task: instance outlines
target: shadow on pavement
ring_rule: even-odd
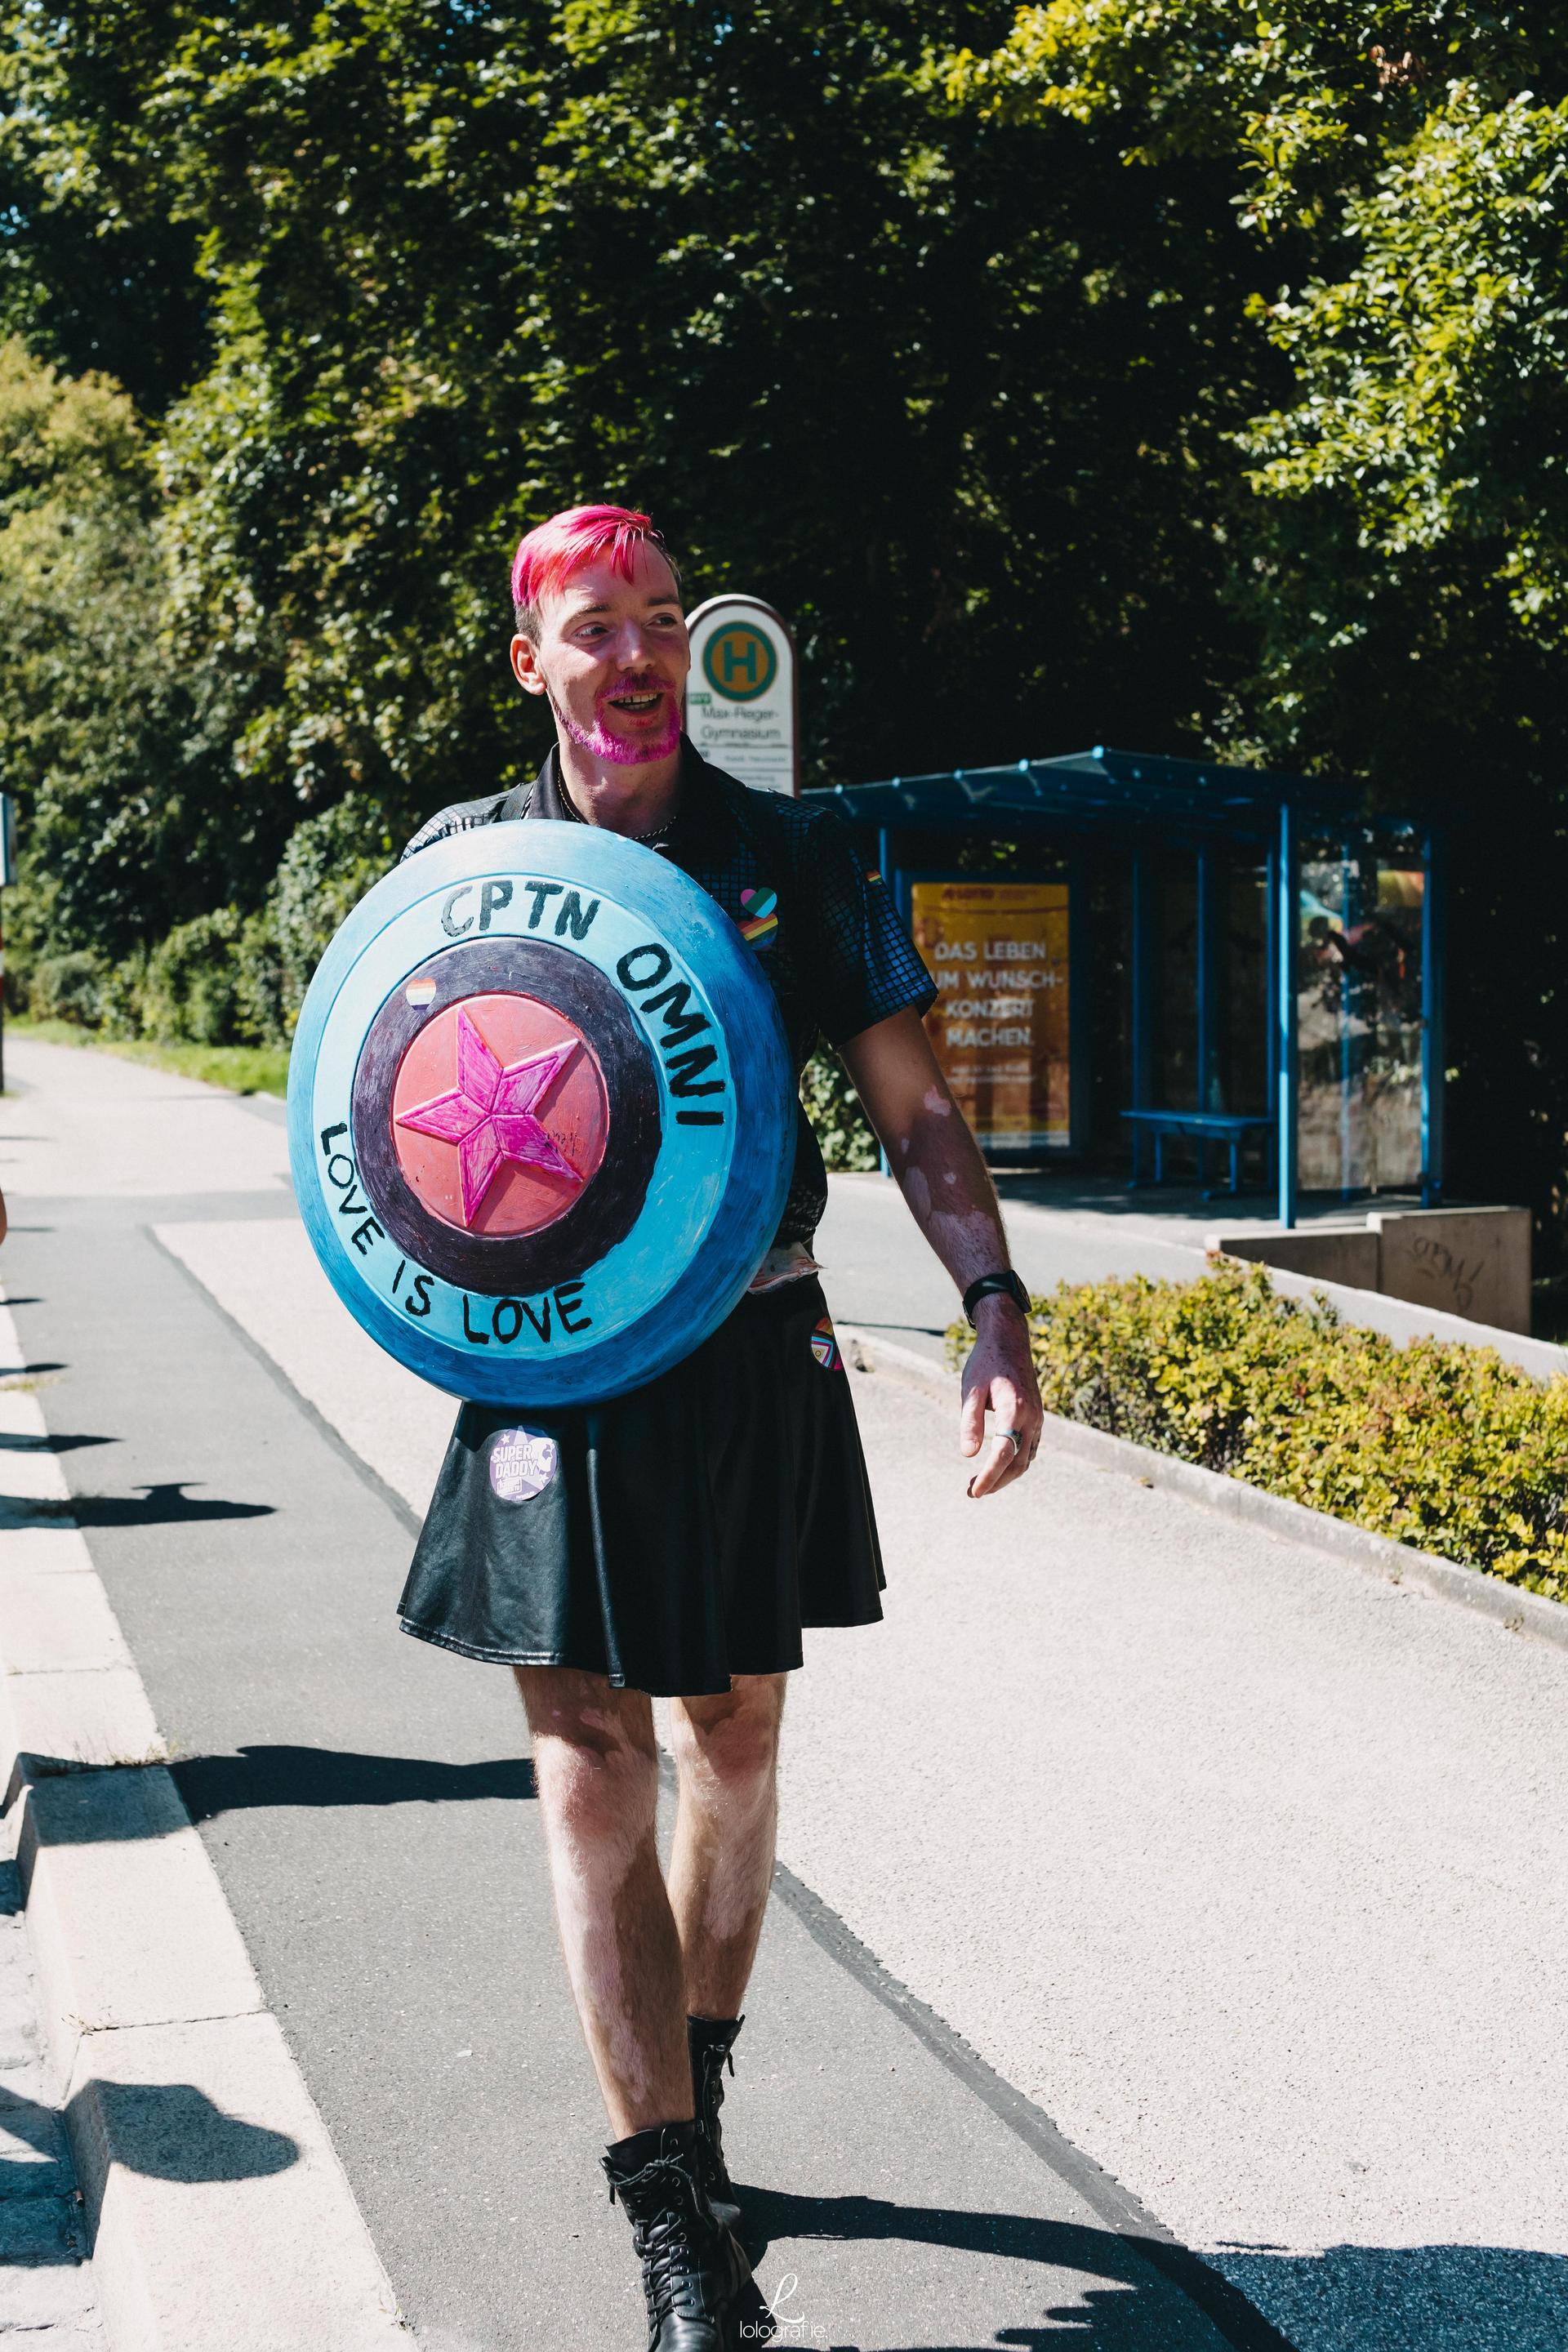
[[[184,1491],[188,1486],[201,1482],[184,1480],[151,1485],[141,1489],[138,1496],[76,1496],[64,1508],[83,1528],[134,1527],[205,1520],[245,1518],[272,1515],[275,1507],[192,1496]]]
[[[387,1806],[403,1803],[445,1804],[489,1799],[528,1800],[535,1796],[532,1762],[525,1759],[456,1763],[281,1744],[246,1746],[236,1754],[184,1759],[172,1765],[172,1775],[193,1821],[200,1822],[234,1811],[279,1807]]]
[[[71,2119],[112,2162],[140,2175],[187,2184],[237,2181],[278,2174],[300,2161],[300,2150],[291,2136],[229,2116],[192,2083],[125,2084],[94,2079],[79,2089],[65,2113],[13,2092],[0,2096],[0,2130],[35,2149],[39,2161],[0,2160],[0,2235],[13,2239],[6,2259],[30,2264],[76,2264],[86,2252],[75,2234],[83,2221],[96,2221],[89,2209],[66,2205],[65,2227],[47,2227],[53,2210],[70,2189],[70,2163],[63,2137]],[[36,2226],[18,2231],[16,2220],[29,2215]]]
[[[0,1453],[9,1452],[36,1454],[66,1452],[119,1442],[107,1436],[85,1433],[31,1436],[0,1433]]]
[[[1286,2333],[1309,2345],[1368,2343],[1395,2352],[1561,2352],[1568,2340],[1568,2255],[1510,2247],[1433,2243],[1394,2248],[1337,2244],[1307,2255],[1267,2248],[1227,2247],[1215,2258],[1241,2293],[1273,2310]]]
[[[1059,2291],[1062,2272],[1110,2282],[1109,2289],[1087,2289],[1073,2303],[1054,2306],[1042,2303],[1020,2316],[1047,2324],[1002,2328],[981,2343],[944,2346],[941,2352],[995,2352],[995,2347],[1043,2347],[1082,2340],[1100,2352],[1163,2352],[1190,2340],[1191,2306],[1197,2305],[1239,2352],[1292,2352],[1292,2347],[1250,2305],[1242,2292],[1181,2246],[1142,2236],[1046,2218],[988,2210],[905,2205],[869,2197],[810,2198],[782,2191],[741,2188],[742,2239],[759,2273],[768,2248],[777,2240],[791,2243],[791,2258],[810,2240],[904,2242],[1040,2266],[1043,2292]],[[808,2281],[797,2275],[795,2302],[803,2321],[810,2320]],[[784,2315],[783,2289],[774,2285],[772,2299],[782,2321]],[[875,2352],[897,2352],[896,2344],[878,2336]],[[860,2352],[846,2342],[836,2352]]]
[[[868,2197],[816,2198],[743,2187],[742,2236],[758,2271],[771,2243],[784,2241],[796,2260],[803,2241],[902,2241],[1011,2260],[1109,2283],[1068,2304],[1043,2305],[985,2337],[932,2347],[922,2337],[920,2352],[997,2352],[997,2347],[1044,2348],[1082,2341],[1100,2352],[1148,2352],[1182,2340],[1173,2325],[1172,2288],[1200,2307],[1237,2352],[1292,2352],[1292,2347],[1375,2344],[1393,2352],[1561,2352],[1568,2338],[1568,2255],[1489,2245],[1336,2246],[1300,2255],[1281,2249],[1231,2247],[1209,2262],[1162,2240],[1037,2217],[899,2204]],[[788,2271],[761,2280],[783,2319],[786,2305],[811,2321],[809,2279]],[[900,2338],[879,2335],[861,2346],[833,2337],[837,2352],[915,2352]]]
[[[936,1339],[944,1339],[947,1327],[923,1326],[902,1322],[879,1321],[864,1317],[846,1318],[846,1322],[852,1322],[855,1328],[875,1332],[879,1331],[894,1334],[910,1334]]]
[[[107,2144],[116,2163],[144,2176],[185,2183],[230,2181],[270,2176],[286,2170],[300,2159],[299,2145],[289,2135],[230,2116],[190,2083],[130,2084],[95,2079],[75,2093],[67,2114],[73,2115],[84,2105],[91,2112],[90,2128]]]

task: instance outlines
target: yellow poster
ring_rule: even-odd
[[[984,1146],[1026,1150],[1068,1143],[1069,1137],[1068,979],[1068,892],[1067,883],[1017,884],[954,881],[913,883],[911,889],[912,934],[940,991],[926,1024],[949,1086]]]

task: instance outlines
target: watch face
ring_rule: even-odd
[[[980,1278],[965,1294],[965,1311],[973,1323],[974,1310],[985,1297],[994,1295],[1008,1297],[1026,1316],[1029,1311],[1029,1295],[1020,1277],[1013,1270]]]
[[[329,948],[302,1013],[290,1070],[290,1150],[297,1193],[311,1240],[340,1297],[374,1338],[420,1375],[466,1398],[523,1406],[592,1401],[640,1385],[696,1348],[733,1304],[773,1235],[791,1168],[794,1112],[788,1054],[773,994],[736,927],[694,882],[655,853],[594,828],[538,820],[472,832],[418,854],[375,885]]]

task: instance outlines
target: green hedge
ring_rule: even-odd
[[[215,1048],[287,1046],[314,967],[342,918],[395,858],[395,847],[379,811],[366,796],[353,794],[297,825],[260,905],[248,914],[229,906],[183,923],[154,945],[113,966],[90,950],[36,961],[16,960],[7,998],[16,1010],[40,1022],[70,1022],[116,1042],[141,1040]]]
[[[1069,1286],[1032,1302],[1031,1343],[1047,1409],[1563,1601],[1568,1600],[1568,1377],[1542,1385],[1488,1348],[1420,1339],[1404,1344],[1345,1322],[1323,1297],[1304,1305],[1277,1296],[1267,1267],[1216,1257],[1205,1277],[1184,1285],[1139,1277]],[[949,1333],[950,1358],[958,1360],[970,1335],[958,1324]]]
[[[837,1054],[824,1044],[805,1067],[801,1082],[802,1098],[823,1154],[826,1166],[830,1171],[864,1171],[877,1169],[879,1159],[879,1148],[860,1102]]]

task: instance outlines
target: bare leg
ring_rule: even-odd
[[[656,1843],[658,1760],[649,1699],[644,1694],[616,1689],[603,1677],[568,1668],[514,1668],[528,1714],[559,1928],[577,2010],[615,2138],[693,2116],[693,2101],[686,2033],[681,1947],[659,1869]]]
[[[772,1879],[776,1823],[776,1758],[786,1677],[777,1675],[734,1677],[730,1694],[672,1700],[670,1725],[681,1790],[669,1879],[669,1897],[684,1960],[686,2009],[692,2014],[725,2020],[738,2015],[756,1950]]]

